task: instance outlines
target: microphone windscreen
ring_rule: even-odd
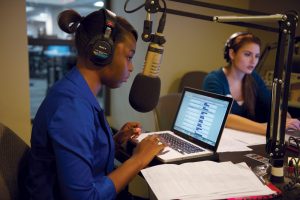
[[[160,94],[160,90],[161,82],[159,77],[152,77],[146,76],[140,73],[135,77],[135,78],[131,87],[129,98],[130,105],[137,111],[140,112],[148,112],[154,109],[156,106],[158,102]]]

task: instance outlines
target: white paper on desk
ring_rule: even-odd
[[[245,144],[247,146],[255,145],[266,144],[266,136],[253,133],[249,132],[242,131],[226,128],[225,127],[222,136],[225,135],[230,137]]]
[[[266,140],[266,136],[258,135],[253,133],[245,132],[227,128],[225,128],[223,132],[217,152],[230,152],[245,151],[249,151],[253,150],[247,146],[265,144]]]
[[[223,134],[220,141],[217,151],[218,153],[223,152],[234,152],[247,151],[251,151],[252,149],[246,146],[245,143],[239,141],[233,138],[228,134],[224,134],[223,132]]]
[[[158,199],[216,199],[234,197],[246,196],[253,195],[270,194],[274,193],[270,189],[262,184],[250,169],[240,167],[230,162],[225,162],[219,163],[211,161],[203,161],[201,162],[185,163],[180,165],[168,164],[159,165],[142,170],[142,173],[149,185]]]

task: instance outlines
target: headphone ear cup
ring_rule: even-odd
[[[229,49],[230,47],[227,41],[224,48],[224,58],[228,63],[230,61],[229,54]]]
[[[89,52],[89,57],[91,61],[92,62],[97,66],[101,67],[111,63],[112,61],[114,49],[113,41],[111,39],[107,39],[102,36],[97,36],[99,37],[95,37],[90,43],[89,48],[90,48],[88,52]]]

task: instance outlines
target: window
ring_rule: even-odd
[[[48,90],[55,82],[63,77],[65,73],[76,64],[76,51],[73,45],[72,36],[69,35],[60,30],[57,24],[57,16],[62,10],[69,9],[74,9],[82,15],[84,16],[100,8],[99,5],[109,8],[109,1],[83,0],[26,0],[27,26],[28,43],[30,80],[30,88],[31,118],[34,118],[38,108],[47,93]],[[108,116],[109,114],[109,90],[104,88],[97,97],[101,106],[105,111]]]

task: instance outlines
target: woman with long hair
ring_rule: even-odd
[[[267,124],[269,119],[271,99],[271,93],[259,75],[254,71],[260,57],[260,53],[261,43],[260,39],[251,33],[247,32],[238,32],[231,35],[226,42],[224,50],[224,58],[228,64],[221,68],[208,74],[205,79],[203,85],[203,89],[212,92],[232,97],[234,101],[231,111],[231,113],[228,117],[226,127],[262,134],[266,134]],[[292,119],[288,113],[288,117],[286,121],[286,128],[300,129],[300,121],[297,119]]]

